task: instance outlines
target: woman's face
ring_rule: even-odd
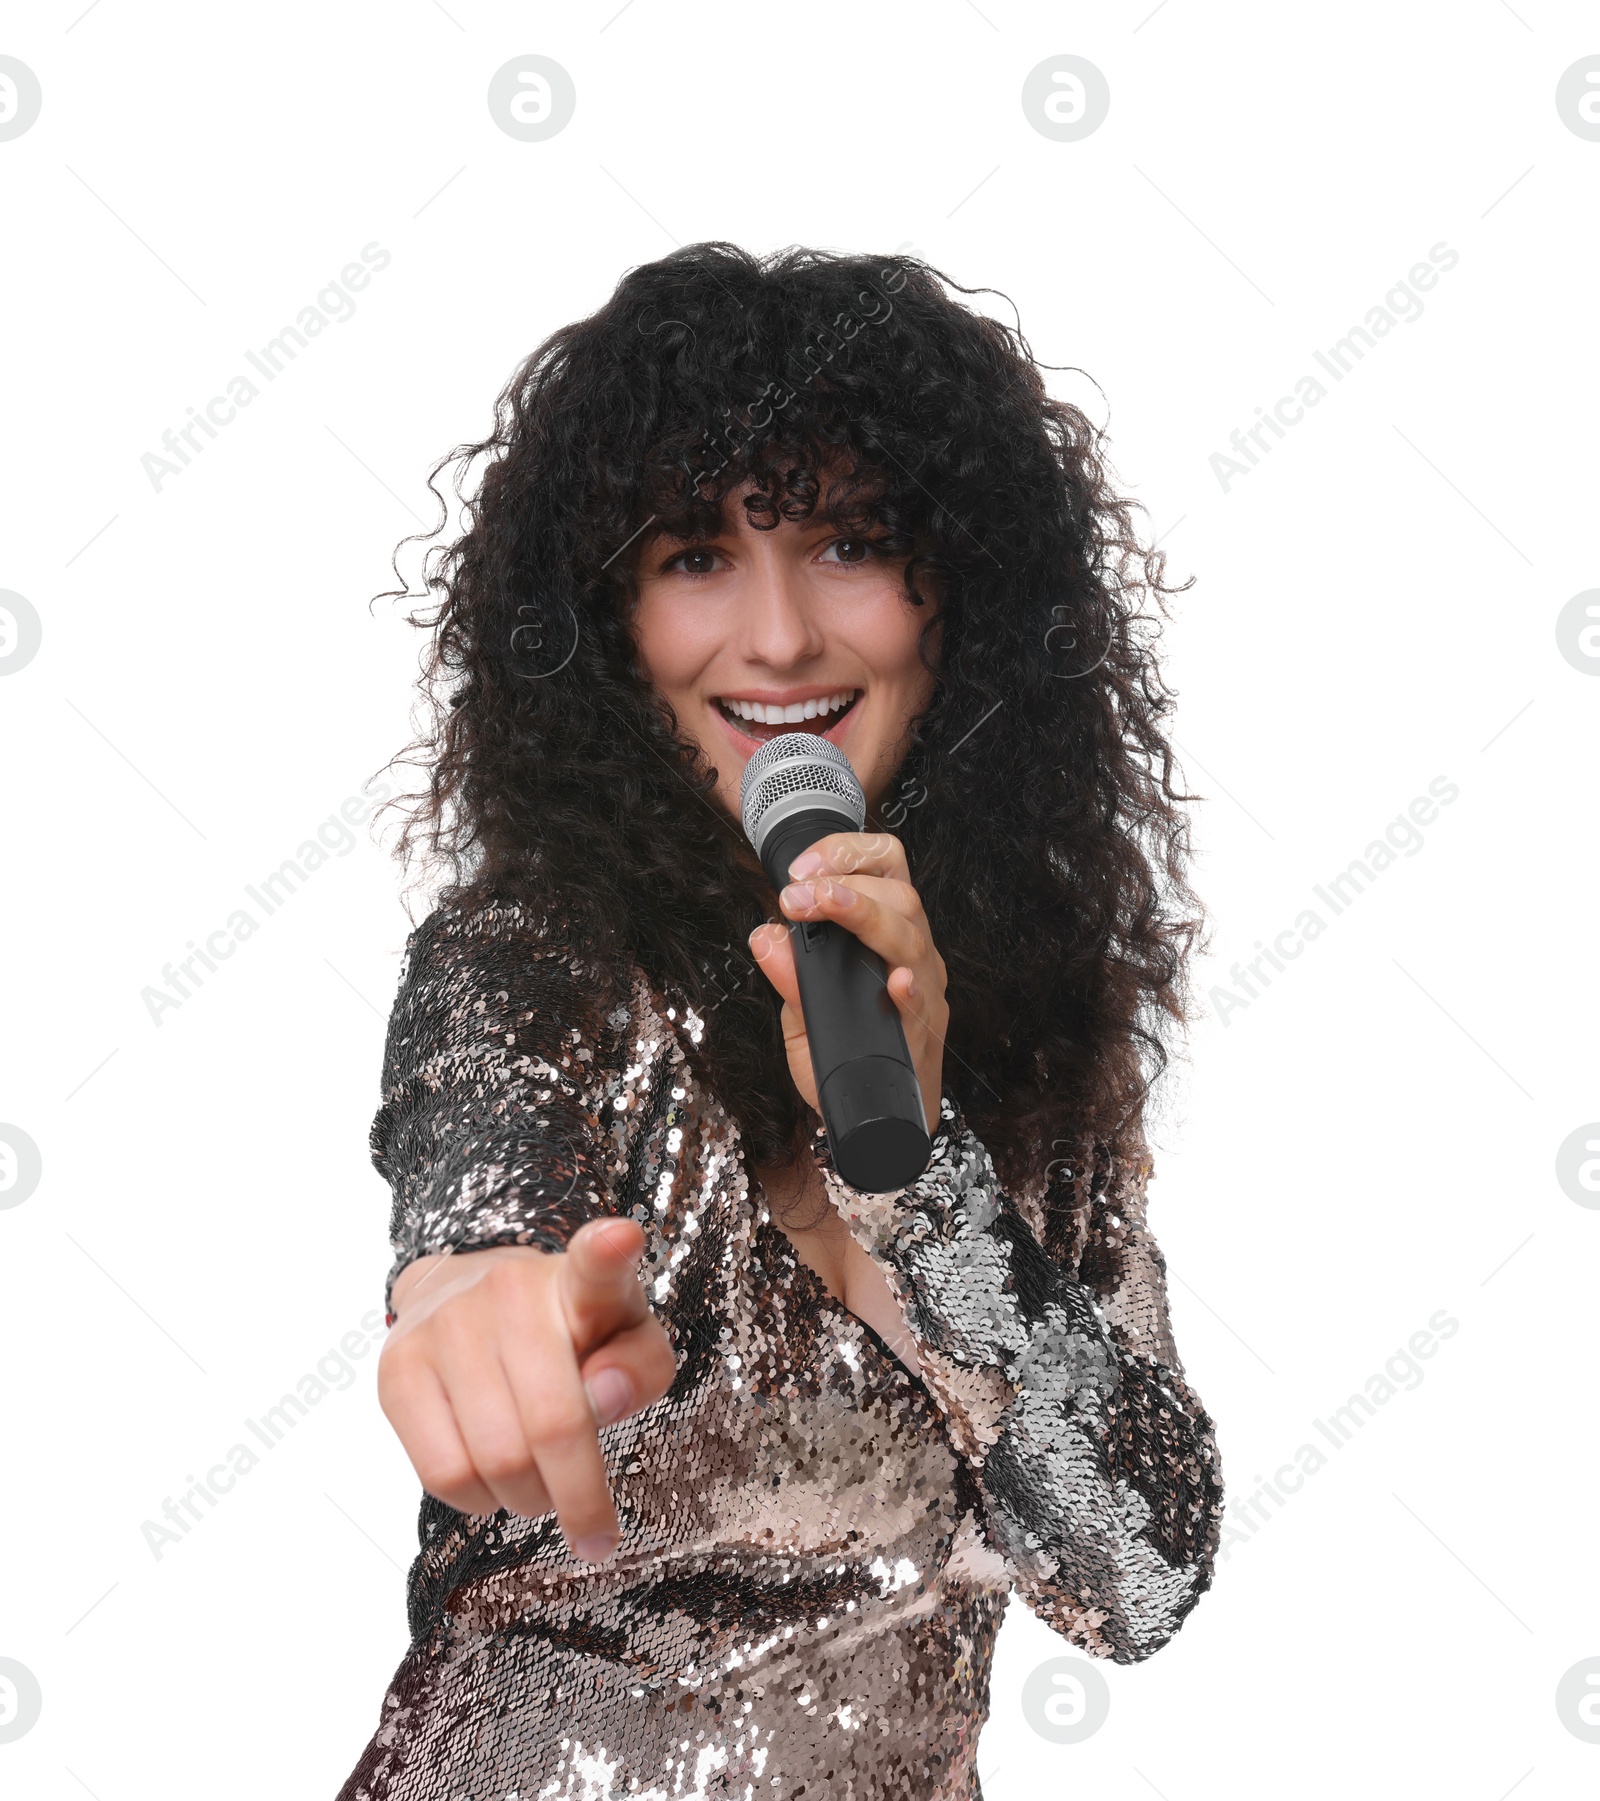
[[[650,533],[640,548],[632,630],[642,663],[657,693],[672,706],[682,734],[697,744],[718,774],[715,796],[735,819],[740,818],[740,784],[746,762],[761,743],[789,728],[825,736],[848,755],[873,809],[887,799],[907,745],[910,725],[931,701],[936,678],[918,656],[918,636],[938,605],[930,594],[919,608],[904,596],[904,560],[887,561],[863,538],[849,538],[818,517],[756,530],[742,508],[743,489],[728,497],[723,519],[737,522],[715,534],[684,541]]]

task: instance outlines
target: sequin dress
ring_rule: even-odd
[[[811,1145],[831,1199],[885,1275],[921,1358],[917,1376],[800,1261],[745,1166],[737,1122],[695,1078],[687,1052],[716,1023],[670,1005],[636,969],[631,1000],[597,1018],[595,972],[510,904],[438,909],[409,938],[390,1029],[371,1151],[393,1194],[389,1288],[409,1261],[433,1252],[520,1243],[556,1250],[590,1217],[630,1213],[648,1235],[641,1279],[679,1359],[668,1395],[601,1433],[623,1541],[605,1566],[574,1561],[553,1516],[464,1515],[424,1495],[407,1595],[411,1642],[382,1701],[378,1726],[337,1801],[656,1801],[735,1797],[742,1801],[944,1801],[981,1795],[975,1764],[996,1634],[1012,1590],[1073,1647],[1127,1664],[1158,1651],[1210,1585],[1223,1505],[1213,1425],[1186,1382],[1170,1333],[1162,1257],[1144,1222],[1148,1152],[1078,1142],[1034,1195],[1002,1193],[987,1153],[946,1093],[929,1169],[910,1189],[867,1196],[839,1180],[819,1121]]]

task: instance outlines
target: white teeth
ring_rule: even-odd
[[[721,700],[719,704],[739,718],[764,724],[795,724],[847,708],[856,697],[858,690],[846,689],[824,698],[783,706],[739,699]]]

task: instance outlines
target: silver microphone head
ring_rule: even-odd
[[[833,743],[818,735],[796,731],[782,733],[762,745],[746,764],[741,783],[741,806],[744,829],[759,856],[770,831],[785,818],[809,808],[828,807],[849,815],[858,831],[866,820],[866,798],[849,758]]]

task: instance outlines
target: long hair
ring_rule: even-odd
[[[497,400],[493,432],[442,457],[429,479],[456,462],[461,534],[424,556],[424,581],[439,605],[409,621],[430,634],[420,683],[429,723],[399,759],[425,768],[395,854],[446,866],[439,905],[492,895],[518,900],[603,969],[596,1009],[625,994],[632,966],[705,1022],[693,1059],[738,1124],[753,1166],[791,1162],[805,1111],[786,1069],[777,997],[747,951],[771,895],[737,825],[710,796],[716,777],[642,672],[628,624],[637,593],[632,556],[646,529],[713,532],[736,486],[756,528],[822,513],[905,561],[906,600],[940,595],[934,693],[912,730],[896,793],[868,823],[899,835],[950,980],[944,1082],[1010,1184],[1041,1176],[1062,1138],[1135,1129],[1173,1030],[1188,1019],[1187,961],[1204,920],[1187,882],[1188,828],[1163,721],[1172,701],[1153,652],[1168,589],[1162,553],[1140,545],[1132,502],[1114,491],[1099,432],[1078,408],[1050,396],[1023,335],[950,297],[951,279],[914,256],[845,256],[794,247],[761,259],[730,243],[707,241],[629,271],[600,310],[555,332],[519,365]],[[468,500],[463,477],[484,457],[480,489]]]

